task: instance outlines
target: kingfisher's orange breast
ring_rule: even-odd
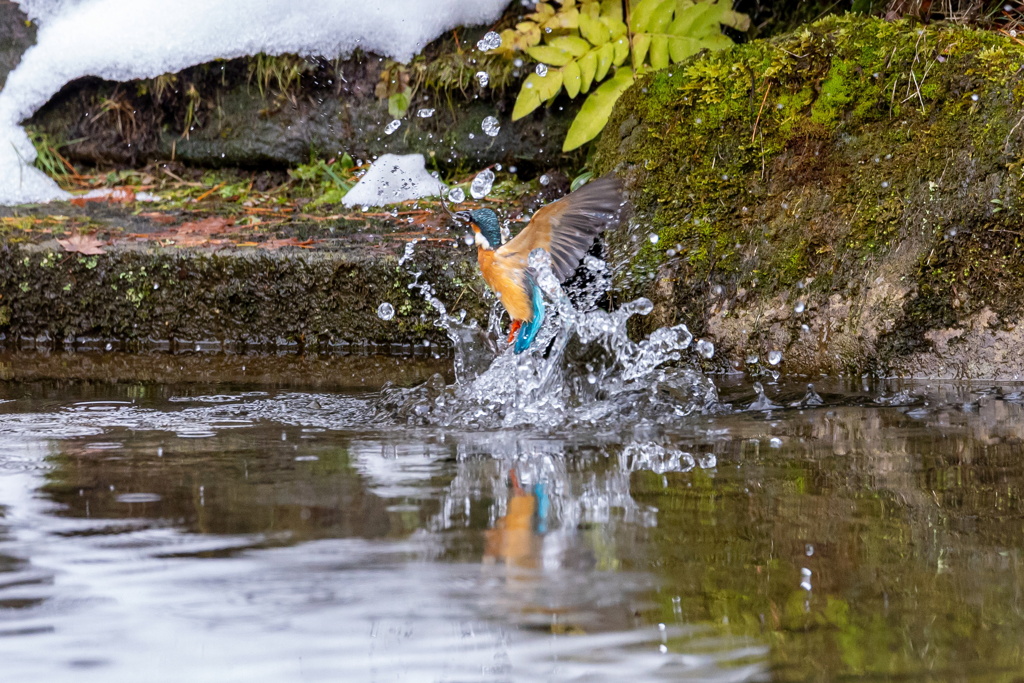
[[[495,251],[478,247],[478,262],[484,279],[492,289],[500,295],[501,302],[513,320],[532,321],[533,313],[530,298],[523,284],[523,272],[525,265],[517,255],[508,256],[496,255]]]

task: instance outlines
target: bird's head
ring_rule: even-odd
[[[474,232],[476,244],[484,249],[493,250],[501,245],[501,232],[497,214],[491,209],[483,208],[470,211],[460,211],[453,214],[456,219],[460,221],[468,222]]]

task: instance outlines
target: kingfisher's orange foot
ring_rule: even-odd
[[[522,325],[523,321],[519,320],[513,320],[510,327],[509,337],[508,335],[507,343],[512,344],[516,336]]]

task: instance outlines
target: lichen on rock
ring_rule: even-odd
[[[734,368],[748,356],[782,349],[787,371],[1009,377],[1024,375],[1024,361],[980,362],[976,336],[1015,328],[1024,310],[1019,291],[1024,281],[1024,256],[1019,255],[1024,138],[1024,48],[1003,35],[955,26],[927,27],[849,15],[825,19],[786,35],[710,54],[642,79],[622,98],[598,146],[597,171],[615,171],[626,177],[635,209],[631,222],[609,235],[609,249],[623,296],[648,295],[657,304],[647,326],[686,321],[699,334],[713,336]],[[937,345],[932,331],[957,328],[975,330]]]

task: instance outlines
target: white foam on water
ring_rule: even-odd
[[[358,48],[407,62],[439,35],[458,26],[486,24],[497,19],[509,0],[379,0],[370,4],[346,0],[230,0],[179,0],[171,3],[164,0],[21,0],[20,5],[39,26],[36,45],[28,49],[0,92],[0,204],[50,201],[68,197],[53,181],[31,165],[36,153],[20,123],[31,116],[67,83],[87,75],[118,81],[153,77],[217,59],[230,59],[258,53],[343,56]]]

